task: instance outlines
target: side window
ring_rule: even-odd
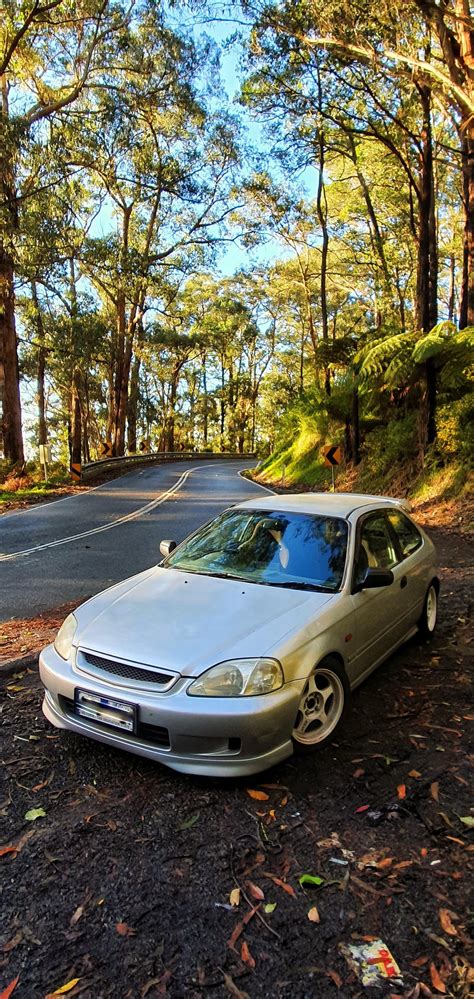
[[[370,516],[363,522],[356,560],[355,584],[362,582],[368,568],[391,569],[397,564],[398,557],[385,513],[381,512]]]
[[[393,529],[396,533],[399,545],[404,558],[408,557],[420,547],[422,543],[422,539],[420,534],[415,526],[404,514],[397,510],[389,512],[388,516]]]

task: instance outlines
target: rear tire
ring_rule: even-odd
[[[426,594],[425,600],[422,613],[418,623],[418,629],[422,638],[429,641],[433,636],[436,628],[438,613],[438,589],[435,582],[431,582]]]
[[[350,685],[343,666],[335,656],[327,656],[312,672],[308,678],[302,693],[292,735],[295,751],[302,754],[314,752],[326,746],[334,737],[347,713],[350,697]]]

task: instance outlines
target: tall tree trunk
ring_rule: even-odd
[[[463,244],[462,279],[459,325],[460,329],[474,325],[474,127],[467,122],[463,133],[462,146],[463,196],[464,231]]]
[[[456,259],[454,254],[451,254],[450,259],[450,279],[449,284],[448,307],[448,320],[454,323],[456,296]]]
[[[82,432],[81,409],[81,373],[79,367],[75,364],[73,372],[71,391],[71,438],[70,447],[71,463],[81,464],[82,458]]]
[[[128,448],[129,452],[136,452],[137,448],[137,421],[138,409],[139,387],[139,377],[141,362],[140,358],[135,355],[131,371],[130,386],[127,414],[128,440]]]
[[[34,305],[35,315],[36,333],[38,340],[37,371],[37,396],[38,418],[38,443],[44,446],[47,442],[47,430],[45,406],[45,364],[46,360],[44,327],[38,298],[36,281],[32,280],[30,285],[33,305]]]
[[[179,379],[181,368],[181,364],[177,363],[173,369],[171,376],[166,421],[165,442],[165,451],[175,451],[175,413]]]
[[[226,413],[225,390],[225,372],[224,361],[221,359],[221,387],[220,410],[220,447],[222,452],[224,449],[224,437]]]
[[[18,355],[15,318],[14,265],[11,249],[9,243],[8,230],[14,231],[18,225],[18,214],[15,194],[14,167],[7,142],[9,109],[8,108],[8,89],[6,77],[2,76],[0,80],[1,91],[0,99],[0,198],[4,203],[8,220],[6,227],[6,238],[0,238],[0,401],[2,409],[0,448],[3,440],[3,450],[5,458],[9,461],[22,464],[24,460]]]
[[[201,360],[201,372],[203,396],[203,432],[204,444],[207,445],[208,441],[208,429],[209,407],[209,403],[207,389],[207,377],[206,366],[207,358],[206,353],[203,353]]]
[[[113,452],[116,456],[123,455],[125,444],[125,427],[130,369],[132,350],[132,343],[128,342],[127,331],[125,284],[128,262],[129,235],[130,221],[133,205],[122,206],[122,238],[120,251],[119,272],[119,286],[116,299],[116,359],[114,385],[114,416],[112,432]]]
[[[325,154],[325,138],[323,129],[319,126],[317,139],[318,161],[318,182],[316,202],[316,209],[322,235],[321,254],[320,299],[323,344],[327,347],[329,343],[329,323],[327,293],[327,265],[329,244],[328,213],[326,194],[324,180]],[[323,102],[320,70],[318,62],[317,69],[318,107],[321,116],[323,111]],[[330,371],[327,361],[324,370],[324,385],[327,396],[331,393]]]
[[[416,327],[426,333],[436,325],[438,314],[437,298],[438,272],[436,217],[431,118],[431,91],[428,86],[419,84],[418,88],[420,95],[423,113],[422,147],[420,161],[418,255],[417,267]],[[428,445],[434,442],[436,435],[437,372],[434,360],[430,358],[425,365],[426,393],[426,441]]]
[[[90,416],[90,405],[89,382],[88,374],[86,371],[83,375],[83,391],[81,401],[82,435],[82,448],[83,458],[85,462],[90,462],[90,442],[89,438]]]

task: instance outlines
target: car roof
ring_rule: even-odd
[[[409,504],[406,500],[383,496],[364,494],[348,493],[311,492],[313,493],[279,494],[273,494],[250,500],[237,504],[240,508],[308,513],[342,517],[346,518],[352,513],[359,509],[384,505],[409,510]]]

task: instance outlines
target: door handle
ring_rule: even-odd
[[[400,581],[400,588],[404,588],[407,586],[408,580],[406,576],[403,576]]]

